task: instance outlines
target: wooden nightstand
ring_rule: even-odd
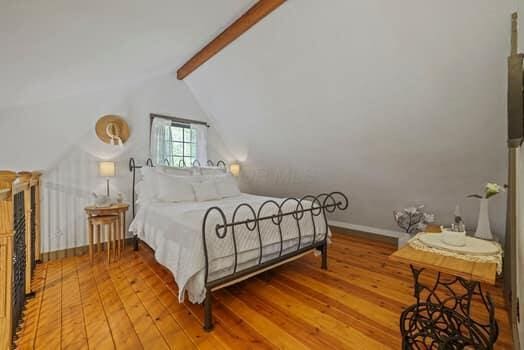
[[[113,246],[114,256],[119,256],[124,248],[125,246],[125,215],[128,209],[129,205],[125,203],[119,203],[106,207],[101,207],[89,206],[85,208],[87,219],[89,248],[90,260],[93,261],[93,254],[94,234],[96,233],[97,254],[100,250],[100,241],[101,243],[100,231],[105,225],[109,225],[108,230],[108,235],[106,244],[108,253],[108,260],[110,260],[111,251],[111,246]],[[110,219],[114,217],[114,221]]]

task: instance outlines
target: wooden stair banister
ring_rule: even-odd
[[[40,257],[40,208],[39,204],[40,198],[40,177],[41,173],[24,171],[17,173],[4,170],[0,172],[0,349],[7,349],[11,348],[16,329],[13,329],[15,299],[13,299],[14,260],[15,242],[15,196],[19,199],[23,192],[23,214],[24,224],[23,229],[25,248],[25,258],[24,281],[25,287],[22,291],[22,301],[32,294],[32,239],[31,235],[32,215],[35,215],[35,259]],[[34,188],[34,206],[32,200],[31,192]]]
[[[35,257],[34,257],[37,262],[41,262],[41,180],[40,180],[42,173],[37,171],[32,171],[31,186],[34,186],[35,190],[35,212],[31,215],[34,215],[35,225]]]
[[[18,177],[18,181],[17,185],[19,190],[24,192],[24,196],[25,222],[25,248],[26,253],[25,276],[25,295],[32,295],[32,287],[31,283],[32,271],[31,259],[30,261],[32,247],[31,236],[31,186],[32,172],[23,171],[17,173]]]
[[[13,221],[13,190],[15,181],[17,177],[16,172],[6,171],[0,171],[0,349],[9,349],[11,346],[13,332],[12,325],[12,283],[13,237],[14,232]]]

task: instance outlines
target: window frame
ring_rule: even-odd
[[[207,123],[202,121],[190,119],[176,117],[152,113],[150,113],[149,138],[149,148],[151,156],[155,157],[157,156],[152,154],[152,132],[153,122],[155,118],[159,118],[171,121],[171,127],[175,126],[176,127],[188,128],[192,130],[191,124],[199,124],[204,125],[209,128],[211,126]],[[194,156],[192,155],[188,156],[184,156],[185,147],[183,142],[177,141],[177,143],[182,143],[183,148],[182,151],[182,156],[175,156],[174,149],[172,155],[168,158],[169,164],[161,164],[173,167],[179,167],[180,157],[184,162],[186,167],[192,166],[192,164],[197,157],[198,152],[196,151]],[[198,147],[196,139],[195,142],[185,142],[186,143],[191,143],[195,145],[195,148]],[[192,162],[186,162],[185,159],[189,158]],[[184,129],[182,133],[184,141],[185,133]],[[175,162],[175,159],[179,159],[179,163]],[[176,143],[172,139],[171,142]],[[162,162],[166,162],[163,159]]]
[[[186,166],[191,166],[196,158],[196,151],[193,157],[192,148],[197,148],[196,135],[194,141],[192,141],[193,135],[191,135],[191,139],[188,141],[185,140],[186,134],[185,130],[189,129],[191,133],[196,132],[191,128],[190,124],[184,124],[175,122],[171,122],[170,128],[179,128],[182,130],[182,140],[176,140],[172,137],[171,141],[173,144],[173,152],[170,156],[169,164],[172,166],[176,166],[180,164],[180,160],[182,160]],[[182,154],[177,154],[174,145],[177,144],[182,144]],[[186,145],[190,145],[190,155],[186,157]],[[173,135],[173,130],[171,129],[171,135]],[[175,160],[178,159],[178,162]]]

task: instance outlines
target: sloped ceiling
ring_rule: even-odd
[[[509,54],[510,16],[515,6],[513,1],[472,0],[458,1],[382,0],[358,1],[336,0],[290,0],[185,80],[203,108],[215,122],[235,157],[243,163],[243,177],[252,192],[290,196],[337,190],[351,194],[352,209],[335,219],[355,224],[390,229],[395,229],[391,210],[415,204],[425,204],[441,224],[449,224],[456,204],[461,204],[470,230],[475,228],[478,202],[464,198],[466,194],[478,192],[487,181],[506,182],[506,58]],[[496,233],[504,235],[504,195],[491,201],[491,215]]]
[[[13,106],[40,103],[48,100],[83,94],[87,92],[98,91],[117,85],[124,85],[162,72],[173,71],[197,50],[253,4],[255,0],[222,0],[218,1],[200,0],[104,0],[72,1],[66,0],[34,1],[2,0],[0,15],[0,46],[2,50],[0,57],[0,110]]]

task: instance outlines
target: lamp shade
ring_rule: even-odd
[[[113,162],[100,162],[99,165],[99,175],[105,177],[114,177],[115,175],[115,163]]]
[[[232,175],[236,177],[239,176],[240,172],[240,164],[236,163],[230,165],[230,171]]]

